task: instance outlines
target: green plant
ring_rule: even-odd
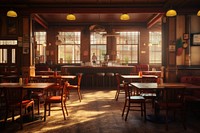
[[[67,62],[68,63],[72,63],[72,56],[68,55],[66,58]]]
[[[127,57],[124,58],[126,64],[128,64],[129,58]]]

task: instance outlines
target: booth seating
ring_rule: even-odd
[[[185,97],[186,102],[189,103],[186,105],[190,107],[187,108],[190,109],[194,111],[200,111],[200,106],[199,108],[200,102],[200,89],[196,89],[191,89],[193,90],[188,90]],[[198,85],[199,87],[200,88],[200,76],[182,76],[180,80],[181,83],[187,83],[195,85]]]
[[[139,64],[135,66],[136,68],[136,73],[139,73],[139,71],[149,71],[149,65],[147,64]]]
[[[181,76],[180,82],[183,83],[187,83],[195,85],[199,85],[200,87],[200,76],[183,76],[182,78]],[[192,99],[196,99],[196,100],[200,101],[200,89],[195,89],[190,91],[191,97]]]

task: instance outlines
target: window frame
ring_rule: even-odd
[[[58,64],[76,63],[81,63],[81,31],[59,31],[57,37],[57,41],[60,40],[61,42],[58,46],[57,60]],[[59,55],[60,52],[58,52],[62,50],[66,51],[68,49],[64,47],[67,46],[66,47],[68,46],[72,46],[72,48],[74,52],[74,55],[73,53],[68,55],[64,58],[62,56],[64,55]],[[74,36],[74,40],[72,41],[75,43],[70,43],[70,40],[66,40],[67,33],[71,33],[75,35],[71,35]],[[64,48],[59,49],[62,45]],[[75,50],[78,48],[79,46],[79,50]],[[75,52],[79,52],[78,54],[76,53],[75,55]],[[70,34],[67,35],[70,36]],[[62,38],[63,36],[63,40]]]
[[[97,58],[97,64],[105,60],[104,59],[104,58],[107,53],[107,37],[102,35],[107,33],[105,32],[90,32],[90,61],[92,60],[92,56],[94,52]],[[101,49],[99,48],[102,47]],[[99,34],[99,38],[98,36]]]
[[[119,40],[119,38],[116,39],[116,49],[117,57],[117,61],[123,64],[137,64],[139,61],[139,54],[140,38],[140,31],[118,31],[120,32],[116,32],[120,34],[120,36],[124,34],[125,35],[125,39]],[[132,49],[126,52],[122,52],[120,53],[125,53],[130,52],[130,58],[124,55],[125,54],[121,55],[118,54],[120,54],[118,48],[120,46],[122,47],[126,46],[130,47],[130,49]],[[134,58],[134,55],[136,55],[136,58]],[[130,38],[131,36],[135,36],[131,38]],[[123,51],[123,47],[122,49],[121,51]],[[136,40],[134,39],[135,37],[136,39]],[[128,40],[130,41],[127,41]],[[137,48],[134,48],[135,47]],[[133,50],[134,49],[136,50]],[[137,54],[134,54],[135,53]]]
[[[149,31],[149,64],[161,64],[162,62],[162,32],[160,31]],[[160,40],[156,41],[156,40],[153,41],[150,39],[154,37],[158,39],[158,34],[160,34]],[[156,53],[154,54],[152,56],[152,53]],[[160,59],[156,59],[159,57],[160,57]],[[154,60],[151,58],[155,58]],[[152,36],[151,34],[152,32]],[[159,55],[161,56],[158,56]]]

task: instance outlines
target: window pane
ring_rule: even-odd
[[[17,40],[0,40],[0,45],[17,45]]]
[[[136,31],[137,32],[118,32],[120,35],[120,37],[116,38],[117,50],[117,60],[121,62],[122,63],[137,63],[138,61],[138,53],[139,37],[140,33]]]
[[[90,37],[90,43],[93,44],[106,44],[107,42],[107,37],[102,35],[106,33],[107,32],[97,32],[99,33],[95,32],[91,32]]]
[[[91,59],[94,52],[97,57],[97,62],[104,61],[104,57],[106,53],[106,47],[107,41],[107,37],[103,36],[103,34],[107,33],[105,32],[97,32],[99,33],[95,32],[91,32],[90,37],[91,49],[90,53],[91,57]]]
[[[97,57],[97,61],[103,61],[104,60],[104,56],[106,53],[106,45],[91,45],[91,56],[94,52]]]
[[[60,64],[60,60],[63,60],[63,63],[80,63],[80,45],[60,45],[58,51],[59,49],[58,54],[59,52],[58,56],[58,60]]]
[[[40,63],[45,63],[46,61],[46,32],[35,32],[35,40],[37,43],[37,44],[36,59],[39,60]]]
[[[16,58],[16,54],[15,51],[17,50],[13,49],[12,50],[12,63],[16,63],[16,59],[15,61]]]
[[[0,49],[0,63],[7,63],[8,62],[7,57],[7,49]]]
[[[64,44],[80,44],[80,38],[81,32],[59,32],[58,36],[57,34],[57,39],[61,41],[63,45]]]
[[[61,43],[62,44],[58,45],[58,63],[80,63],[80,46],[81,32],[59,32],[59,36],[58,34],[57,39],[61,41]]]
[[[161,36],[161,32],[149,32],[149,43],[150,41],[149,48],[149,62],[152,63],[160,63],[162,62],[161,58],[162,60],[162,49],[161,45],[162,47],[161,41],[162,43]]]

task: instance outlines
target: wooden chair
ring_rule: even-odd
[[[124,85],[121,80],[121,77],[119,73],[116,73],[117,89],[115,96],[115,100],[118,101],[119,94],[124,94],[125,95]]]
[[[143,96],[146,100],[146,102],[151,101],[153,109],[154,107],[156,96],[156,91],[155,90],[151,90],[143,89],[144,90],[140,90],[140,92],[139,92],[141,96]],[[155,83],[156,82],[156,78],[153,78],[143,77],[142,80],[143,83]]]
[[[182,123],[184,127],[184,129],[186,129],[185,120],[186,120],[185,109],[185,104],[184,97],[185,89],[184,87],[180,87],[176,86],[178,87],[166,87],[160,91],[158,98],[155,102],[155,114],[158,116],[160,112],[160,111],[164,110],[166,112],[164,113],[165,119],[165,126],[167,131],[168,129],[168,125],[170,117],[170,112],[173,112],[173,117],[175,121],[175,117],[177,110],[179,113],[179,115],[182,120]]]
[[[10,88],[4,88],[5,92],[6,102],[6,109],[5,120],[5,124],[6,124],[9,113],[10,112],[12,112],[12,121],[14,121],[15,112],[18,110],[19,111],[20,119],[20,124],[22,130],[23,128],[23,109],[25,109],[24,112],[25,115],[27,115],[27,109],[28,111],[28,112],[32,112],[32,120],[34,117],[34,101],[31,99],[24,99],[25,93],[26,91],[21,87],[12,87]]]
[[[38,114],[39,116],[40,112],[40,105],[43,104],[44,104],[44,100],[45,96],[44,90],[39,89],[39,90],[34,89],[31,93],[31,96],[34,100],[37,106]],[[61,79],[53,77],[46,75],[47,76],[42,76],[37,78],[33,78],[33,79],[29,81],[34,82],[41,82],[45,83],[45,82],[49,83],[47,82],[52,83],[56,83],[60,84],[61,83]]]
[[[3,88],[0,88],[0,121],[4,119],[5,114],[6,110],[6,104],[5,93]],[[1,129],[1,124],[0,127]],[[3,126],[3,125],[2,124],[2,126]]]
[[[77,79],[77,84],[69,84],[66,89],[68,93],[68,98],[70,95],[70,91],[72,90],[76,90],[80,101],[80,103],[82,98],[81,91],[81,86],[82,74],[78,74]]]
[[[35,90],[31,92],[31,98],[33,98],[37,106],[37,107],[38,112],[37,110],[39,116],[40,113],[40,105],[43,104],[44,104],[44,93],[45,95],[44,90],[40,90],[42,89],[38,90],[34,89]],[[37,78],[33,78],[29,81],[34,83],[35,81],[35,83],[40,82],[48,82],[48,79],[47,81],[48,78],[45,78],[39,77]]]
[[[51,104],[60,103],[61,105],[62,112],[64,117],[64,120],[66,120],[65,114],[65,110],[67,115],[68,115],[68,113],[66,105],[67,96],[65,95],[67,95],[66,92],[66,87],[70,84],[67,81],[63,84],[57,84],[46,90],[46,97],[44,101],[45,102],[44,105],[44,121],[46,121],[46,111],[49,111],[49,115],[50,117],[51,105]],[[49,108],[47,110],[47,104]]]
[[[130,87],[128,83],[126,83],[124,84],[125,96],[125,100],[124,107],[122,113],[122,118],[124,115],[124,113],[127,107],[127,111],[125,119],[126,122],[129,112],[130,111],[141,111],[141,116],[145,115],[144,116],[144,120],[146,121],[146,105],[145,98],[139,95],[134,95],[136,94],[131,92],[133,92],[131,86]]]

